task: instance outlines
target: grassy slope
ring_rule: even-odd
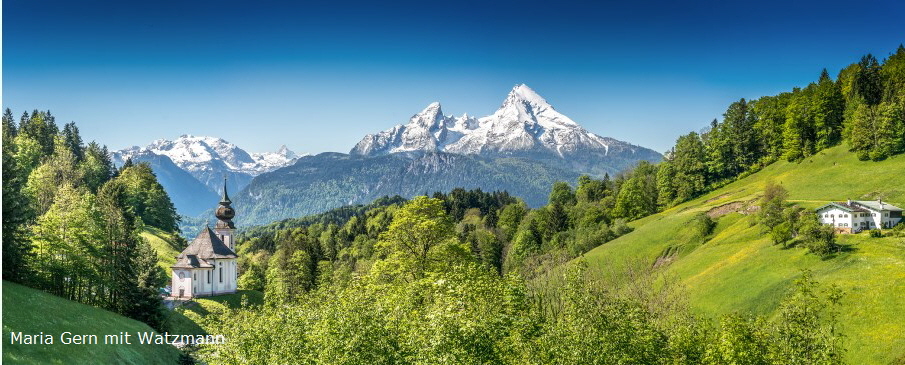
[[[178,334],[206,334],[203,321],[204,317],[208,317],[219,310],[228,308],[233,309],[241,307],[244,299],[249,306],[262,305],[264,301],[264,296],[262,292],[251,290],[240,290],[237,293],[196,299],[192,302],[173,312],[168,320],[168,325],[171,333]]]
[[[173,245],[173,237],[168,233],[156,228],[150,227],[146,227],[141,234],[142,237],[148,240],[149,244],[154,248],[158,255],[158,265],[161,266],[169,275],[171,266],[175,264],[175,257],[179,255],[180,251]]]
[[[751,225],[750,217],[735,212],[719,218],[717,228],[706,243],[696,240],[685,226],[695,213],[735,201],[747,201],[757,198],[768,178],[784,185],[793,201],[810,208],[832,200],[881,198],[899,206],[905,206],[905,156],[901,155],[883,162],[860,162],[842,147],[835,147],[799,163],[778,162],[757,173],[697,199],[632,223],[637,230],[588,252],[585,257],[590,263],[600,265],[638,258],[652,262],[669,247],[680,247],[679,256],[665,268],[685,285],[691,306],[701,313],[715,316],[736,311],[771,315],[802,269],[811,269],[819,282],[840,286],[846,294],[841,311],[849,362],[885,364],[905,353],[905,258],[905,241],[901,238],[870,238],[865,234],[839,236],[839,241],[852,249],[824,261],[801,248],[783,249],[773,246],[757,227]]]
[[[8,336],[3,344],[3,364],[177,364],[180,355],[177,349],[169,345],[103,345],[103,335],[120,333],[120,331],[136,332],[153,331],[147,325],[111,312],[81,304],[16,284],[4,281],[2,294],[3,306],[3,333],[9,336],[10,332],[21,332],[31,334],[42,332],[53,335],[55,343],[51,345],[11,345]],[[100,345],[67,345],[58,343],[60,334],[67,331],[78,334],[98,334]]]

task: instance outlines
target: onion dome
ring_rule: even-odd
[[[228,196],[226,184],[226,179],[224,178],[223,194],[215,213],[215,216],[220,220],[225,222],[229,222],[235,215],[235,210],[231,206],[231,201]]]

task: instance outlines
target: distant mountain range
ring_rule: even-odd
[[[216,203],[223,186],[223,178],[227,177],[228,189],[234,192],[238,192],[250,183],[255,176],[292,164],[299,157],[284,145],[276,152],[250,154],[237,146],[220,138],[183,135],[174,140],[159,139],[144,147],[136,146],[113,152],[112,160],[118,165],[122,165],[129,157],[135,162],[146,162],[151,165],[161,183],[170,195],[178,211],[185,215],[196,215],[210,208]]]
[[[486,191],[505,190],[534,206],[545,205],[551,184],[556,181],[574,182],[581,173],[599,176],[618,173],[644,160],[656,162],[663,156],[652,150],[589,132],[573,120],[557,111],[546,100],[522,83],[511,90],[498,110],[489,116],[477,118],[466,115],[456,117],[444,115],[439,103],[433,103],[403,124],[381,132],[365,136],[348,154],[330,153],[299,157],[284,147],[275,153],[251,154],[219,138],[184,136],[172,141],[158,140],[143,148],[134,147],[114,152],[114,158],[119,164],[127,158],[150,162],[183,215],[196,215],[211,208],[221,187],[223,177],[227,175],[239,224],[261,224],[276,220],[316,213],[348,204],[368,203],[384,195],[409,197],[457,188],[480,188]]]

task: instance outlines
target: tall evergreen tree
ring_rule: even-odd
[[[65,147],[70,150],[75,157],[77,162],[81,162],[84,157],[84,150],[85,148],[78,128],[73,121],[64,125],[64,127],[61,133]]]
[[[85,149],[84,158],[80,163],[80,167],[83,171],[85,183],[88,188],[93,192],[97,192],[100,187],[113,176],[115,170],[106,146],[101,146],[92,140]]]
[[[31,245],[26,236],[25,227],[31,215],[27,198],[22,192],[24,181],[21,170],[15,157],[16,149],[15,138],[17,134],[17,129],[10,110],[6,108],[2,120],[2,221],[3,279],[19,282],[26,282],[30,272],[28,264]]]
[[[819,80],[814,89],[814,91],[811,95],[811,104],[814,122],[815,137],[816,139],[815,146],[816,150],[821,150],[838,144],[841,138],[843,122],[843,116],[845,105],[845,101],[839,85],[831,80],[826,69],[824,69]]]
[[[880,72],[880,65],[875,57],[871,53],[863,57],[859,63],[860,68],[855,78],[855,90],[858,94],[870,107],[878,104],[882,101],[883,93],[883,81]]]
[[[34,110],[30,117],[28,113],[23,114],[19,127],[20,133],[24,135],[32,138],[38,142],[41,147],[42,156],[51,156],[54,152],[55,138],[59,131],[52,116],[49,112]]]

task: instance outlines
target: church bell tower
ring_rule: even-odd
[[[235,226],[231,219],[235,216],[235,211],[231,206],[231,202],[227,193],[226,178],[224,178],[223,194],[215,213],[218,220],[213,231],[216,233],[226,246],[235,251],[234,242],[234,238]]]

